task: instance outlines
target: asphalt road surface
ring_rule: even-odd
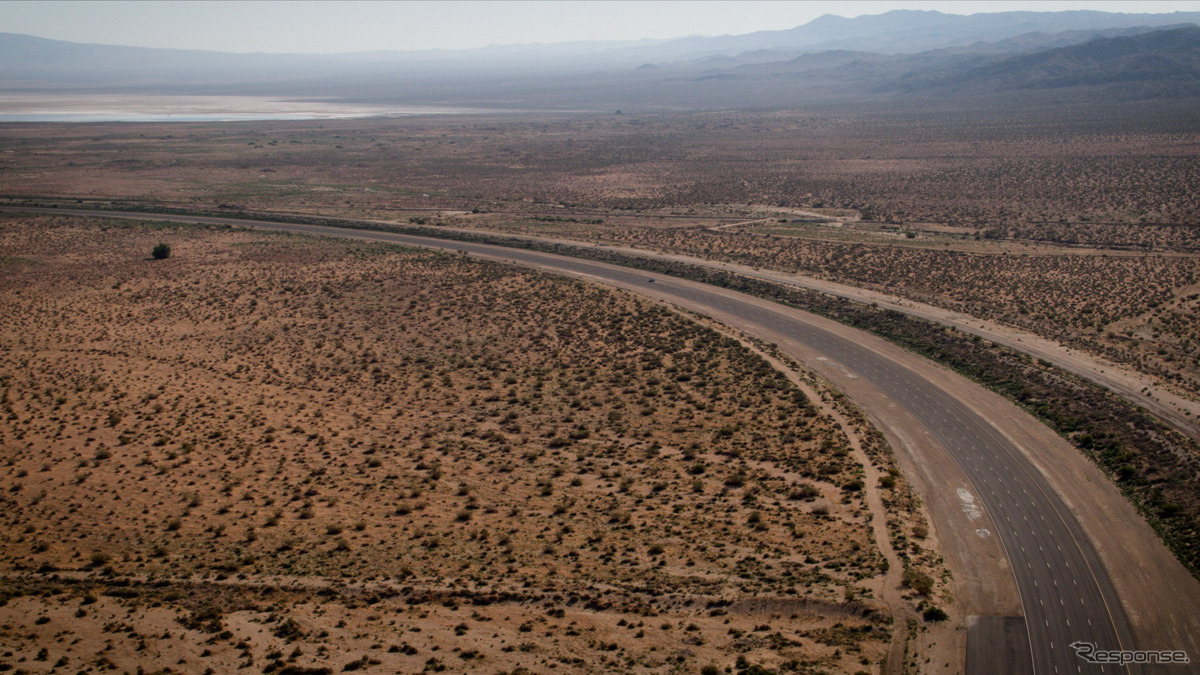
[[[639,291],[699,312],[737,317],[739,327],[752,326],[799,341],[854,377],[868,381],[917,419],[949,452],[970,481],[996,529],[1011,564],[1024,613],[1024,635],[1021,622],[984,620],[968,631],[968,654],[990,654],[995,656],[967,659],[974,675],[1017,673],[1142,673],[1140,666],[1092,665],[1079,658],[1070,644],[1087,641],[1103,651],[1135,649],[1131,628],[1107,571],[1081,526],[1039,471],[997,428],[923,376],[846,336],[823,328],[810,315],[717,288],[615,266],[525,250],[370,231],[217,218],[49,209],[41,211],[60,215],[109,216],[194,223],[222,224],[414,245],[514,262]],[[30,212],[36,209],[0,209]]]

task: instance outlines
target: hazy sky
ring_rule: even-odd
[[[458,49],[498,44],[679,37],[686,35],[717,35],[792,28],[828,13],[849,17],[905,8],[934,10],[958,14],[1019,10],[1047,11],[1071,9],[1092,9],[1114,12],[1149,12],[1200,11],[1200,1],[960,1],[956,0],[842,1],[690,1],[656,2],[647,0],[587,2],[553,1],[320,2],[310,1],[268,2],[177,1],[163,2],[32,2],[0,0],[0,31],[78,42],[235,51],[327,53],[372,50]]]

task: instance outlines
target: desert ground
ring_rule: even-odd
[[[311,213],[537,234],[669,251],[808,275],[876,290],[1019,328],[1142,371],[1183,397],[1200,397],[1200,335],[1192,318],[1200,308],[1200,170],[1196,160],[1200,134],[1189,102],[1165,101],[1151,109],[1134,103],[1081,104],[1057,110],[899,106],[884,110],[826,108],[775,112],[615,115],[495,115],[229,124],[8,125],[0,131],[6,197],[13,201],[42,199],[212,209]]]
[[[0,217],[0,341],[2,519],[0,530],[0,668],[28,672],[503,672],[863,672],[938,671],[955,594],[922,508],[878,433],[817,378],[720,327],[633,296],[509,266],[396,247],[230,229],[52,217]],[[160,241],[171,245],[171,257],[155,261],[149,253]]]
[[[879,437],[812,374],[727,330],[620,293],[454,256],[232,230],[4,216],[0,248],[5,308],[5,525],[1,564],[9,580],[0,664],[30,671],[94,666],[194,671],[374,668],[495,672],[598,670],[863,672],[954,669],[943,611],[954,615],[954,590],[920,506]],[[1189,101],[1152,106],[1124,102],[1016,109],[931,104],[732,113],[585,115],[552,113],[204,124],[0,125],[0,204],[307,215],[529,235],[679,255],[841,284],[1047,340],[1081,359],[1107,359],[1182,401],[1200,402],[1199,129]],[[1174,474],[1145,458],[1147,481],[1181,487]],[[176,251],[167,261],[146,259],[159,239]],[[1169,504],[1192,518],[1191,497]],[[1189,449],[1170,466],[1195,466]]]

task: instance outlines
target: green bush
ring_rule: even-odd
[[[924,611],[923,616],[926,622],[940,622],[945,621],[949,618],[947,613],[939,607],[932,606]]]
[[[904,585],[912,589],[922,595],[929,596],[933,589],[934,580],[928,575],[913,568],[907,568],[904,572],[902,581]]]

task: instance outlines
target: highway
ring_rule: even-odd
[[[1102,650],[1135,649],[1134,633],[1107,568],[1074,514],[1044,476],[1007,434],[922,372],[872,346],[878,339],[850,328],[833,329],[819,317],[723,289],[616,266],[526,250],[370,231],[215,218],[53,209],[48,213],[223,224],[412,245],[513,262],[627,289],[713,317],[775,344],[839,385],[869,386],[889,404],[909,413],[951,458],[969,481],[1006,553],[1023,608],[1024,632],[1015,616],[1002,622],[983,620],[967,633],[967,675],[1079,673],[1142,673],[1141,666],[1092,665],[1079,658],[1070,644],[1087,641]],[[850,395],[864,409],[866,402]],[[912,447],[897,452],[922,452]]]

